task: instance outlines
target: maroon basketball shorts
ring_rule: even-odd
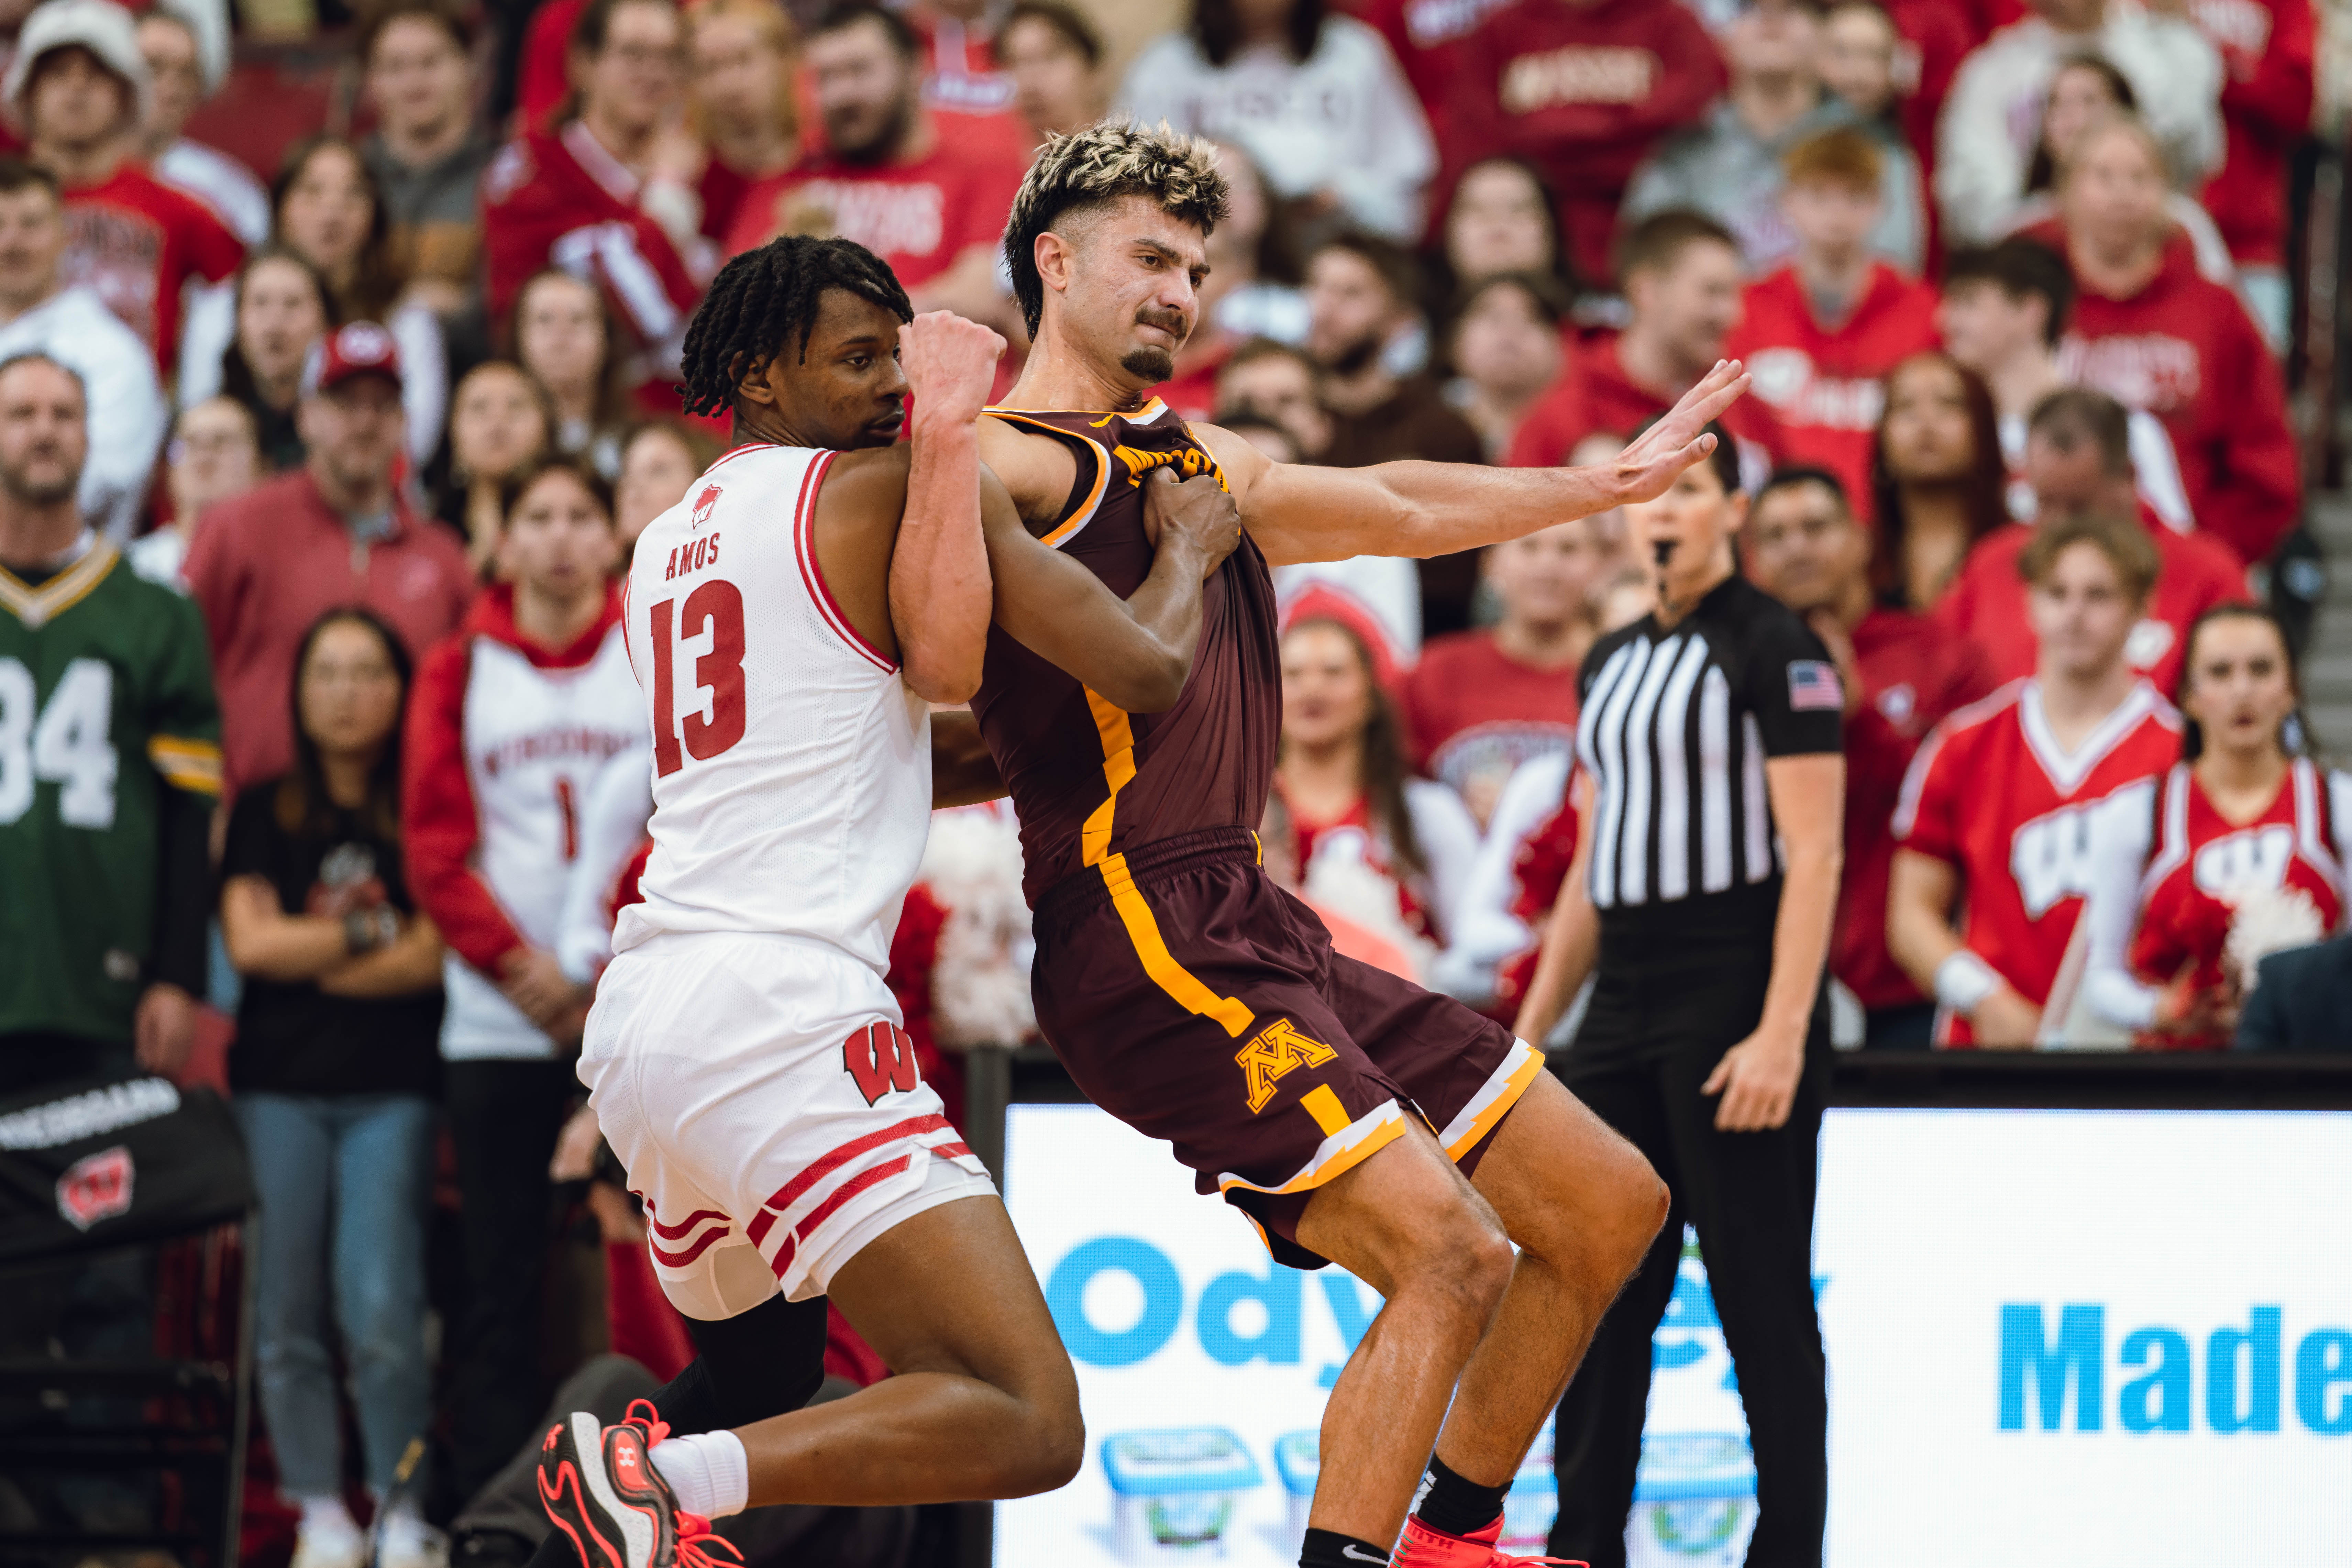
[[[1254,834],[1217,828],[1172,837],[1107,859],[1049,888],[1035,908],[1033,990],[1040,1028],[1078,1086],[1098,1105],[1147,1136],[1169,1141],[1203,1194],[1220,1193],[1257,1224],[1277,1260],[1309,1268],[1328,1261],[1297,1245],[1294,1229],[1311,1193],[1404,1133],[1409,1115],[1426,1123],[1465,1174],[1544,1064],[1542,1054],[1466,1006],[1335,952],[1321,920],[1263,873]]]

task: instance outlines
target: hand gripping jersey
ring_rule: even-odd
[[[1087,868],[1116,864],[1128,847],[1210,827],[1256,828],[1271,786],[1281,721],[1276,595],[1265,557],[1247,534],[1204,586],[1202,626],[1192,675],[1174,707],[1159,714],[1127,714],[992,626],[982,687],[971,704],[1017,805],[1025,864],[1024,892],[1034,905],[1044,890]],[[1135,594],[1151,571],[1155,549],[1143,533],[1140,481],[1152,468],[1172,465],[1182,478],[1218,470],[1182,422],[1156,397],[1133,415],[1037,414],[989,410],[1015,427],[1051,433],[1076,450],[1079,472],[1070,511],[1044,539],[1090,569],[1121,599]]]
[[[1950,864],[1959,873],[1962,942],[2028,1000],[2042,1007],[2044,1038],[2059,1038],[2079,990],[2085,959],[2076,926],[2091,880],[2093,828],[2097,806],[2119,788],[2161,772],[2179,757],[2179,715],[2143,680],[2070,754],[2060,746],[2046,718],[2038,679],[2010,684],[1937,725],[1914,759],[1897,802],[1892,827],[1898,845]],[[1939,1010],[1935,1037],[1937,1045],[1971,1045],[1968,1020]]]
[[[1281,709],[1276,595],[1264,556],[1248,535],[1204,585],[1202,625],[1191,677],[1175,705],[1162,714],[1129,714],[994,631],[974,711],[1019,814],[1037,946],[1031,981],[1040,1028],[1088,1098],[1147,1136],[1168,1139],[1203,1194],[1221,1192],[1253,1218],[1280,1260],[1308,1268],[1324,1261],[1296,1244],[1296,1225],[1313,1192],[1403,1134],[1408,1107],[1423,1118],[1465,1174],[1542,1064],[1541,1054],[1457,1004],[1334,951],[1328,928],[1262,871],[1255,836],[1272,781]],[[1155,467],[1219,472],[1182,423],[1156,399],[1133,414],[990,411],[1009,424],[1068,444],[1078,458],[1074,494],[1046,538],[1125,597],[1151,569],[1139,480]]]
[[[928,832],[931,792],[928,708],[901,680],[898,667],[864,642],[833,600],[815,561],[814,510],[831,453],[760,444],[722,457],[638,542],[625,599],[627,644],[653,732],[655,807],[643,901],[622,910],[614,942],[619,953],[663,931],[729,931],[800,936],[831,946],[883,976],[905,891],[915,877]]]
[[[2154,1022],[2155,993],[2186,968],[2199,989],[2219,986],[2234,927],[2242,919],[2261,929],[2246,931],[2263,952],[2323,939],[2342,928],[2351,891],[2346,871],[2352,859],[2352,779],[2298,757],[2268,809],[2252,823],[2233,825],[2216,809],[2188,763],[2178,763],[2160,779],[2118,793],[2102,816],[2084,921],[2088,952],[2087,1001],[2102,1019],[2119,1026],[2146,1031]],[[2227,1037],[2143,1036],[2144,1043],[2175,1047],[2225,1047]],[[2234,966],[2250,973],[2252,962],[2242,953]]]

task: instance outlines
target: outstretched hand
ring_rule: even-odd
[[[1683,471],[1713,453],[1717,438],[1705,429],[1748,389],[1749,378],[1739,360],[1721,361],[1678,401],[1672,409],[1622,451],[1613,462],[1614,484],[1619,504],[1652,500],[1664,492]]]
[[[924,312],[900,328],[901,365],[910,385],[914,412],[922,416],[967,425],[978,419],[992,386],[997,363],[1006,349],[1006,341],[993,330],[948,310]]]

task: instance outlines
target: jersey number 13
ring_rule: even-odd
[[[738,586],[723,579],[710,579],[698,585],[684,601],[681,615],[677,599],[664,600],[650,606],[649,637],[653,668],[654,739],[657,775],[667,776],[685,765],[679,744],[682,728],[684,752],[707,761],[732,748],[744,736],[746,715],[743,668],[745,626],[743,601]],[[675,643],[700,637],[706,625],[711,632],[711,648],[694,658],[695,693],[709,692],[707,719],[700,701],[685,714],[681,728],[675,715]]]

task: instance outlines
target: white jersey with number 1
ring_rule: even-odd
[[[835,453],[763,444],[730,452],[646,531],[636,545],[626,593],[627,647],[649,709],[655,754],[653,848],[643,881],[644,901],[621,911],[614,948],[624,952],[658,932],[729,931],[792,935],[833,944],[883,973],[897,921],[926,843],[931,795],[927,705],[906,686],[898,665],[865,644],[832,599],[817,564],[813,533],[816,495]]]
[[[928,711],[892,662],[862,641],[827,590],[814,546],[815,502],[833,453],[756,445],[725,456],[637,541],[625,600],[626,643],[652,729],[654,812],[643,901],[622,910],[578,1067],[605,1135],[646,1205],[649,1250],[667,1296],[692,1319],[726,1319],[783,1291],[796,1300],[824,1292],[837,1268],[874,1240],[930,1207],[993,1192],[985,1170],[945,1118],[886,982],[890,942],[928,836],[931,791]]]

